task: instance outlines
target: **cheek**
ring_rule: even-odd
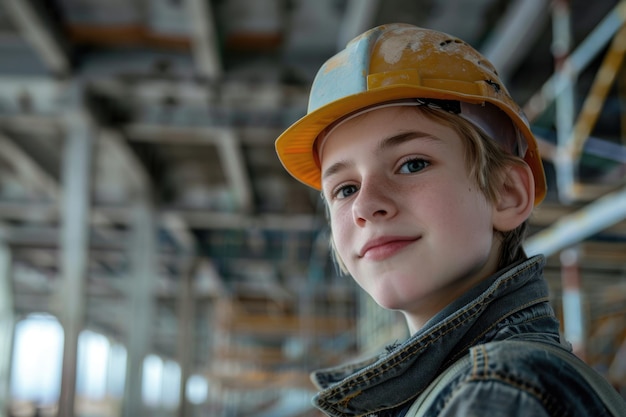
[[[350,236],[349,219],[346,215],[340,215],[335,213],[330,216],[330,224],[333,242],[336,253],[343,259],[347,259],[347,252],[348,252]]]
[[[441,198],[438,203],[430,206],[431,219],[439,223],[440,227],[449,231],[451,236],[458,236],[464,231],[469,234],[492,229],[491,220],[492,207],[484,197],[480,194],[476,188],[469,189],[458,188],[449,190],[446,194],[447,198]],[[442,195],[440,188],[439,193]]]
[[[467,198],[457,201],[455,204],[451,204],[449,209],[451,212],[449,217],[456,219],[455,224],[449,224],[448,227],[452,228],[451,232],[457,231],[456,236],[467,244],[474,244],[479,245],[486,242],[479,238],[483,237],[487,240],[490,240],[493,229],[492,220],[492,208],[484,199],[474,196],[467,196]],[[452,237],[456,234],[451,233]]]

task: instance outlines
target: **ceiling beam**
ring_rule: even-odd
[[[248,171],[242,149],[237,136],[234,131],[230,129],[226,129],[221,136],[218,145],[218,150],[220,157],[222,168],[226,175],[228,183],[235,196],[238,210],[242,213],[254,213],[254,201],[253,192]]]
[[[36,51],[50,71],[56,75],[64,75],[70,72],[70,62],[66,52],[58,35],[53,29],[53,24],[50,22],[35,9],[30,1],[26,0],[6,0],[5,3],[7,12],[16,26],[31,45]]]
[[[57,180],[40,166],[34,159],[15,144],[15,142],[2,132],[0,132],[0,153],[6,161],[10,163],[16,174],[17,180],[23,182],[25,186],[45,195],[53,201],[57,201],[59,194],[59,186]]]
[[[190,23],[190,34],[192,42],[193,54],[195,60],[196,68],[201,77],[211,80],[220,78],[222,74],[222,65],[219,53],[219,46],[211,2],[203,0],[186,0],[186,4]]]
[[[323,215],[305,214],[295,214],[289,215],[273,214],[248,215],[237,213],[194,209],[174,208],[161,208],[156,215],[161,228],[169,225],[174,229],[182,227],[177,221],[182,221],[185,226],[192,229],[237,230],[253,229],[258,230],[294,232],[316,232],[327,226]],[[58,218],[58,205],[50,203],[30,204],[30,203],[0,200],[0,221],[13,221],[43,223],[53,223]],[[93,206],[92,211],[101,215],[113,223],[121,225],[130,225],[130,207],[108,206]],[[7,238],[25,242],[32,241],[36,243],[36,230],[26,229],[16,226],[5,225],[4,229],[7,233]],[[41,227],[36,228],[44,236],[50,235],[53,241],[56,227]],[[105,224],[99,225],[97,229],[107,229],[106,236],[119,237],[114,228],[108,228]]]
[[[14,162],[13,168],[18,175],[18,179],[34,189],[46,194],[53,202],[58,202],[60,194],[60,185],[57,180],[47,173],[36,161],[23,151],[7,136],[0,132],[0,154],[7,156],[9,161]],[[100,145],[99,150],[108,154],[102,158],[113,158],[121,161],[128,174],[128,181],[124,186],[129,186],[137,192],[151,187],[151,179],[143,165],[126,141],[118,131],[108,128],[100,128],[98,138]],[[53,103],[63,98],[64,90],[56,82],[39,77],[33,85],[25,80],[21,79],[14,83],[7,79],[5,83],[0,83],[0,93],[7,93],[7,96],[15,98],[22,91],[29,91],[36,100],[44,100],[38,107],[48,109]],[[48,130],[53,127],[58,128],[60,135],[67,127],[62,115],[58,113],[56,121],[50,116],[30,117],[23,119],[11,117],[7,117],[3,120],[3,124],[28,129],[34,125],[37,130],[41,124]],[[192,251],[192,239],[189,232],[181,218],[177,219],[174,226],[170,227],[174,222],[171,215],[161,226],[168,231],[180,247]],[[25,219],[55,221],[59,214],[57,203],[40,208],[35,209],[30,205],[20,208]],[[91,215],[95,225],[107,226],[111,222],[102,211],[92,208]],[[90,114],[84,113],[79,116],[88,119],[90,123],[96,124]]]
[[[131,123],[122,128],[129,141],[145,142],[158,144],[177,145],[204,145],[217,146],[223,138],[233,134],[238,138],[237,141],[242,145],[258,146],[263,145],[273,146],[274,141],[283,131],[277,128],[254,127],[244,128],[209,126],[190,127],[188,126],[171,126],[159,124],[141,123]]]
[[[171,127],[155,125],[136,124],[127,126],[125,130],[130,140],[137,140],[180,145],[187,144],[207,144],[216,146],[220,157],[221,166],[231,190],[235,197],[238,210],[242,213],[253,213],[255,209],[253,191],[244,155],[237,130],[223,127],[188,128],[182,127]]]
[[[145,168],[134,152],[130,148],[127,142],[118,131],[107,128],[101,128],[98,140],[100,144],[99,150],[103,150],[108,154],[104,157],[113,158],[121,161],[129,176],[127,186],[129,185],[134,189],[138,191],[143,190],[151,186],[151,180]]]

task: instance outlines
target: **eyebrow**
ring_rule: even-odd
[[[401,144],[415,139],[423,139],[436,141],[440,141],[440,139],[432,135],[432,134],[420,131],[411,130],[406,132],[391,136],[382,140],[379,144],[378,149],[378,153],[387,149]]]
[[[431,140],[437,142],[441,140],[433,135],[432,134],[420,131],[410,130],[412,131],[403,132],[383,139],[379,144],[377,149],[377,153],[383,152],[385,150],[409,141],[416,139],[420,139]],[[350,165],[350,163],[346,161],[338,161],[322,172],[322,179],[324,179],[335,174]]]

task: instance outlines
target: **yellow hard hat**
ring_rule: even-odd
[[[546,193],[546,179],[537,145],[525,116],[506,89],[492,64],[476,50],[462,40],[444,33],[405,24],[396,23],[376,27],[355,38],[340,52],[331,58],[319,69],[311,88],[307,114],[288,128],[276,141],[276,151],[285,169],[294,177],[303,183],[317,190],[321,189],[320,167],[315,146],[316,139],[329,126],[354,112],[377,104],[413,98],[439,100],[447,100],[479,105],[492,104],[501,110],[513,123],[524,143],[525,152],[521,155],[533,172],[535,184],[535,206],[542,201]]]

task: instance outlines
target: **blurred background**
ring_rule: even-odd
[[[523,106],[539,139],[549,183],[549,195],[534,214],[526,248],[529,254],[545,253],[553,304],[577,353],[626,394],[626,69],[621,66],[626,48],[626,2],[606,0],[411,0],[0,0],[0,416],[209,416],[300,417],[320,415],[309,407],[314,390],[308,376],[311,370],[376,352],[408,335],[401,318],[380,308],[358,291],[349,277],[339,276],[330,260],[323,206],[318,195],[285,174],[274,152],[274,141],[283,129],[305,114],[308,88],[319,65],[354,36],[375,25],[392,22],[411,23],[457,35],[483,52],[497,67],[515,99]]]

